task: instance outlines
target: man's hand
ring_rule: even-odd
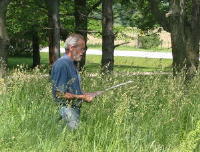
[[[90,95],[94,97],[95,97],[102,94],[104,92],[102,91],[95,91],[97,92],[88,93],[84,93]]]
[[[97,96],[103,93],[103,91],[96,91],[98,92],[86,93],[84,94],[85,98],[84,96],[85,99],[84,100],[88,102],[90,102]]]
[[[91,95],[93,94],[87,93],[83,95],[83,100],[87,102],[92,102],[92,100],[93,100],[95,96]]]

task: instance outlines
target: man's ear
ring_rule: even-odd
[[[73,49],[73,46],[69,46],[69,51],[70,53]]]

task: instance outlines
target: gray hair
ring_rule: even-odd
[[[78,41],[82,40],[85,41],[84,37],[82,35],[78,34],[72,34],[66,39],[64,47],[66,52],[69,50],[69,46],[76,46],[78,42]]]

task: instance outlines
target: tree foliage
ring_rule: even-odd
[[[10,54],[17,55],[23,54],[21,55],[31,54],[32,50],[32,36],[35,32],[39,32],[40,43],[44,45],[47,44],[47,29],[46,31],[47,25],[47,11],[44,6],[45,5],[38,0],[25,0],[27,1],[19,0],[12,0],[9,6],[8,5],[7,18],[7,26],[8,32],[10,39]]]
[[[6,21],[6,15],[7,7],[10,2],[10,0],[1,0],[0,3],[0,78],[4,77],[5,73],[6,73],[7,59],[7,46],[9,38],[8,37],[5,23]]]

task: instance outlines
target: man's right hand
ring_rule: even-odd
[[[83,100],[85,100],[87,102],[92,102],[92,100],[96,97],[91,93],[85,93],[83,96]]]
[[[85,98],[84,100],[88,102],[90,102],[97,96],[102,94],[104,92],[102,91],[96,91],[98,92],[87,93],[83,94],[85,95],[84,99]]]

